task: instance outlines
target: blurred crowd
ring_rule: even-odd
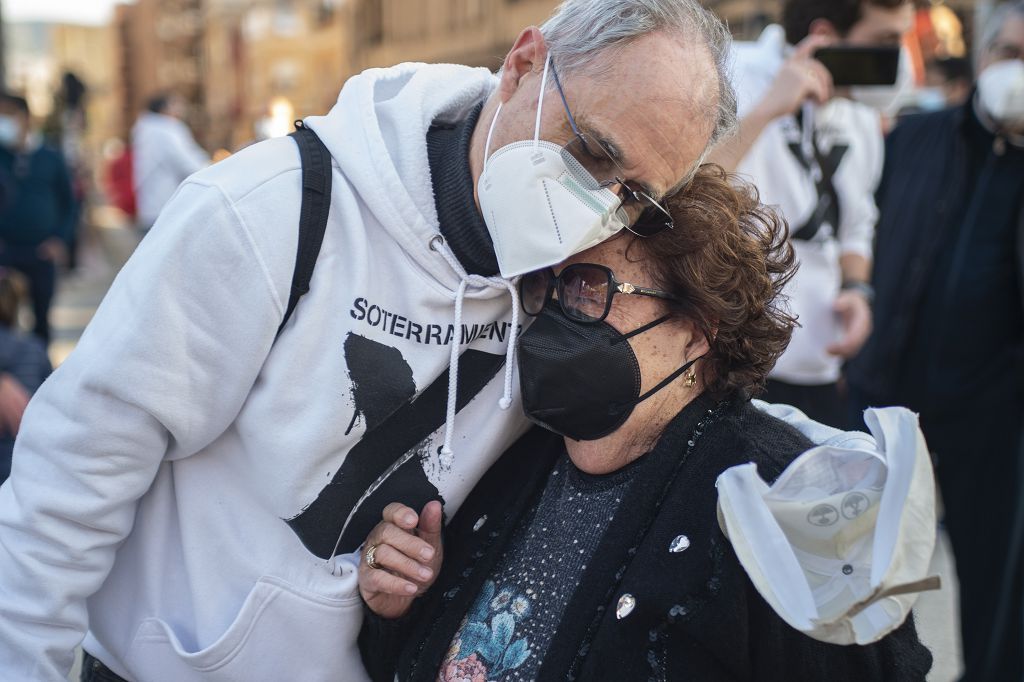
[[[766,202],[785,216],[801,268],[786,293],[801,326],[770,377],[765,400],[795,405],[813,418],[838,428],[864,428],[860,414],[868,406],[903,405],[917,412],[933,455],[960,582],[965,666],[971,679],[1021,679],[1024,638],[1024,258],[1024,2],[1010,2],[997,7],[982,30],[973,55],[914,54],[902,44],[914,21],[913,3],[896,0],[830,3],[790,0],[778,25],[768,26],[758,40],[735,45],[735,70],[740,132],[715,149],[708,159],[751,178]],[[90,176],[33,122],[26,99],[10,91],[0,95],[0,483],[7,477],[14,438],[27,401],[52,369],[45,349],[51,337],[49,314],[60,272],[74,269]],[[174,92],[155,93],[126,140],[107,144],[99,173],[99,200],[117,208],[144,235],[183,179],[212,162],[187,126],[187,103]],[[896,52],[894,83],[847,77],[825,57],[837,47]]]
[[[1022,679],[1024,495],[1024,203],[1024,2],[1002,4],[981,29],[974,66],[964,57],[941,57],[929,62],[913,98],[906,97],[910,56],[904,48],[892,87],[874,86],[873,64],[853,53],[898,51],[914,17],[908,2],[880,0],[863,3],[860,15],[846,12],[850,4],[791,1],[786,3],[781,25],[768,28],[757,43],[738,47],[736,80],[741,120],[740,133],[713,153],[711,158],[752,178],[766,203],[777,207],[786,217],[801,268],[787,290],[800,325],[768,382],[766,400],[795,405],[812,417],[841,428],[863,428],[862,411],[869,406],[902,405],[916,411],[933,455],[960,584],[961,626],[967,679]],[[878,112],[891,120],[878,127]]]

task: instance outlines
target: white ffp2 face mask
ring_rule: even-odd
[[[1001,125],[1013,128],[1024,126],[1024,61],[1017,59],[996,62],[988,66],[978,77],[977,88],[979,101],[986,114]]]
[[[620,210],[621,200],[615,192],[599,187],[598,182],[556,144],[539,139],[541,115],[550,61],[550,56],[545,65],[538,102],[534,139],[510,143],[489,156],[491,138],[501,110],[500,103],[492,121],[486,142],[484,167],[477,190],[483,216],[493,242],[501,276],[510,278],[559,263],[572,255],[604,241],[625,227],[625,217]]]

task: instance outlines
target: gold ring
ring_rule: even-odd
[[[366,548],[364,555],[365,561],[368,567],[372,569],[380,569],[381,565],[376,562],[375,557],[375,553],[379,546],[376,544],[372,544]]]

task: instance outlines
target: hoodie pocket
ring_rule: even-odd
[[[342,679],[355,682],[367,680],[356,643],[362,620],[362,609],[359,596],[335,599],[304,591],[278,578],[265,576],[257,580],[235,619],[221,637],[210,646],[195,652],[186,651],[169,625],[158,618],[147,618],[139,626],[124,664],[137,679],[147,682],[165,682],[263,680],[301,679],[312,682]]]

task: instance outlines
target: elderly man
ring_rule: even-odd
[[[878,199],[881,213],[873,279],[878,292],[877,329],[848,373],[853,394],[861,406],[899,404],[920,412],[922,427],[936,456],[937,474],[945,505],[945,520],[954,551],[961,592],[961,617],[967,680],[1020,680],[1024,674],[1024,441],[1024,157],[1024,2],[1017,1],[996,9],[983,32],[976,91],[964,104],[944,111],[909,118],[899,124],[887,140],[886,164]]]
[[[364,676],[355,642],[362,615],[352,554],[381,515],[383,501],[402,500],[416,509],[439,498],[453,514],[478,477],[526,428],[512,395],[511,378],[500,370],[519,329],[508,277],[554,263],[619,231],[627,219],[646,232],[667,227],[657,201],[685,181],[712,140],[729,127],[734,108],[724,73],[728,34],[695,0],[567,0],[543,27],[523,30],[499,73],[450,65],[407,65],[369,71],[348,81],[329,115],[305,120],[333,156],[330,218],[308,295],[280,331],[295,265],[302,182],[295,142],[271,139],[195,175],[180,187],[103,302],[75,352],[44,386],[26,412],[9,482],[0,494],[0,678],[62,680],[84,635],[85,678],[154,680],[245,679],[359,680]],[[558,76],[589,148],[561,149],[574,135],[553,82]]]

